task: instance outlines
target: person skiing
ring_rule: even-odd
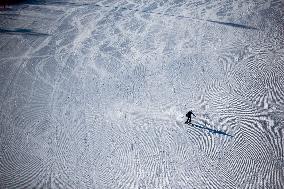
[[[192,111],[193,110],[189,111],[186,115],[187,119],[185,123],[188,124],[192,123],[191,122],[191,115],[195,116],[196,117]]]

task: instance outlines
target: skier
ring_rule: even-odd
[[[187,119],[185,123],[188,124],[192,123],[191,122],[191,115],[195,116],[196,117],[192,111],[193,110],[189,111],[186,115]]]

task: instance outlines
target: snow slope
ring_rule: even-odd
[[[275,0],[261,1],[193,1],[113,0],[97,1],[37,1],[11,7],[0,13],[0,133],[1,137],[0,166],[0,188],[140,188],[227,188],[284,188],[284,39],[283,2]],[[185,125],[185,113],[191,109],[198,116],[193,119],[196,123],[205,124],[212,129],[222,131],[234,137],[214,133],[199,128]]]

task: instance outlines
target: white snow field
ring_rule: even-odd
[[[49,1],[29,1],[0,10],[0,131],[1,136],[0,167],[0,189],[21,188],[136,189],[235,189],[250,188],[255,189],[267,188],[280,189],[284,188],[284,14],[283,0],[242,0],[238,1],[226,0],[215,1],[203,0],[102,0],[87,1],[75,0]],[[210,129],[185,124],[185,115],[191,109],[194,113],[193,122]]]

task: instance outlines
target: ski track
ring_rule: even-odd
[[[37,0],[23,5],[13,6],[8,10],[0,12],[0,133],[1,137],[0,166],[0,188],[150,188],[284,188],[284,33],[283,12],[284,6],[282,0],[238,1],[163,1],[102,0],[92,1],[41,1]],[[234,137],[211,133],[206,130],[184,124],[186,112],[192,109],[197,117],[192,120],[211,129],[222,131]]]

